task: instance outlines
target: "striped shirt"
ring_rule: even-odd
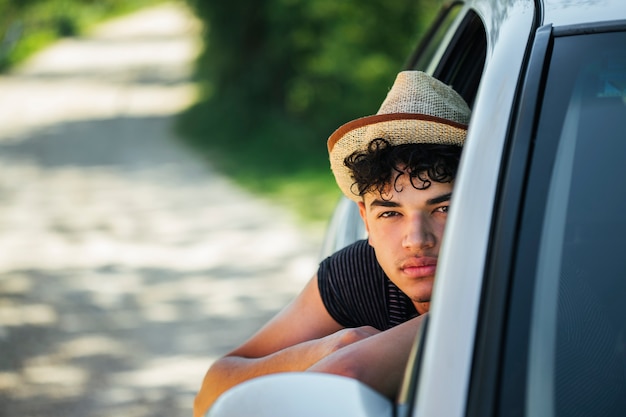
[[[318,285],[323,302],[330,315],[340,324],[347,327],[372,326],[380,330],[386,330],[419,315],[412,302],[386,275],[377,261],[373,249],[366,240],[361,240],[339,251],[322,261],[318,270]]]

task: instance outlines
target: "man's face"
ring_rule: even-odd
[[[421,315],[429,310],[431,296],[442,236],[447,218],[449,202],[454,183],[440,183],[432,181],[430,186],[424,190],[417,189],[410,183],[408,175],[403,174],[398,180],[394,187],[388,187],[382,195],[377,192],[372,192],[365,194],[359,206],[369,237],[369,243],[374,249],[378,261],[387,275],[413,302]],[[419,179],[413,179],[417,186],[421,186]]]

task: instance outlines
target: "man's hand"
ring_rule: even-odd
[[[381,331],[371,326],[362,326],[364,327],[352,328],[345,328],[318,340],[319,344],[318,348],[319,350],[318,356],[320,360],[351,344],[364,340],[370,337],[381,333]]]
[[[404,375],[407,362],[420,325],[425,314],[386,331],[374,333],[369,337],[365,337],[348,345],[325,357],[308,369],[310,371],[329,373],[345,376],[357,379],[392,399],[397,397]]]

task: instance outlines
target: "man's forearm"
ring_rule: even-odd
[[[211,366],[205,376],[201,389],[194,400],[194,417],[201,417],[219,396],[224,392],[237,384],[256,377],[273,373],[305,370],[320,359],[315,340],[284,349],[273,354],[259,358],[247,358],[236,356],[227,356],[220,359]]]
[[[221,358],[212,365],[206,374],[201,388],[194,401],[194,417],[201,417],[221,394],[232,387],[240,383],[256,377],[274,373],[283,372],[304,371],[323,358],[348,345],[378,333],[374,328],[359,328],[357,329],[345,329],[320,339],[316,339],[300,343],[263,357],[253,358],[232,355]]]

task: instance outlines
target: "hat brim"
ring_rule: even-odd
[[[357,202],[362,198],[353,191],[353,179],[350,171],[344,164],[344,159],[356,151],[365,151],[373,139],[381,138],[387,140],[392,146],[397,145],[418,143],[463,146],[466,137],[467,125],[432,116],[412,113],[395,113],[369,116],[350,121],[339,128],[328,138],[328,147],[331,169],[342,192],[350,199]]]

